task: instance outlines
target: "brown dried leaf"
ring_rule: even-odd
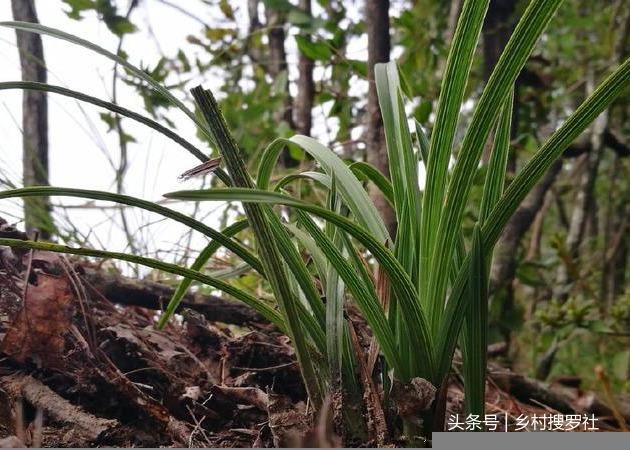
[[[20,362],[30,359],[49,367],[57,365],[61,361],[65,342],[64,337],[70,327],[73,314],[73,296],[71,288],[66,278],[59,278],[44,274],[39,274],[37,285],[28,285],[26,296],[22,309],[15,318],[0,346],[0,350]]]

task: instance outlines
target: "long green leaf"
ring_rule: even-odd
[[[462,348],[464,359],[463,364],[466,410],[468,414],[475,414],[481,417],[485,414],[485,380],[488,337],[487,271],[491,260],[484,258],[480,233],[480,227],[485,221],[491,209],[496,204],[503,192],[509,151],[513,98],[513,90],[505,100],[503,109],[498,122],[482,196],[478,224],[474,227],[471,254],[471,268],[468,283],[468,291],[469,303],[465,321],[462,326]],[[451,273],[455,274],[452,281],[457,278],[457,269],[462,265],[466,254],[462,239],[456,249],[456,259]]]
[[[294,225],[286,223],[285,226],[295,237],[310,255],[315,266],[317,272],[319,276],[319,280],[323,290],[325,290],[327,285],[326,276],[327,262],[326,258],[310,235]]]
[[[512,120],[512,113],[514,94],[513,89],[506,99],[498,122],[491,154],[483,190],[480,208],[479,219],[480,223],[483,224],[503,193],[505,182],[510,145],[510,136]]]
[[[508,187],[502,197],[493,209],[484,227],[482,234],[487,243],[494,243],[498,238],[502,229],[532,188],[567,147],[607,108],[609,104],[630,86],[630,58],[628,58],[603,82],[596,89],[543,145],[523,168]]]
[[[124,67],[136,76],[147,83],[158,92],[166,99],[183,112],[208,135],[209,138],[213,138],[208,133],[206,128],[201,120],[188,108],[179,100],[175,97],[161,84],[148,75],[146,72],[138,68],[123,58],[87,40],[63,31],[36,23],[13,21],[2,21],[0,26],[49,36],[67,41],[93,51],[114,61],[118,64]]]
[[[271,212],[269,218],[279,249],[288,267],[300,288],[310,308],[310,312],[305,310],[304,321],[308,322],[304,325],[310,330],[309,334],[322,354],[326,354],[325,309],[318,292],[313,282],[313,279],[290,237],[277,216]]]
[[[327,174],[336,178],[340,195],[356,219],[360,223],[383,243],[389,242],[390,238],[381,217],[360,182],[344,162],[330,149],[308,136],[295,135],[290,140],[278,139],[268,146],[263,153],[259,165],[257,185],[260,189],[268,189],[269,180],[283,146],[291,143],[296,144],[318,161]]]
[[[333,392],[340,391],[342,382],[341,375],[342,371],[343,343],[345,324],[343,313],[344,309],[345,291],[344,281],[329,257],[326,274],[327,284],[325,293],[326,299],[326,336],[328,359],[331,372]],[[328,222],[325,223],[325,234],[321,232],[311,221],[303,225],[307,231],[314,230],[325,237],[330,245],[336,248],[342,248],[341,231],[336,227]],[[347,218],[347,208],[343,207],[337,192],[337,182],[335,176],[331,175],[331,183],[327,195],[326,202],[327,208]],[[298,210],[298,218],[306,216],[304,212]],[[311,233],[317,242],[317,236]],[[303,218],[300,222],[304,222]]]
[[[273,188],[274,191],[279,192],[283,191],[286,186],[295,181],[300,180],[308,180],[315,181],[328,189],[330,189],[332,182],[330,177],[326,174],[320,172],[310,171],[305,171],[300,173],[287,175],[283,177],[277,182]]]
[[[463,370],[464,374],[465,396],[466,410],[468,414],[475,414],[482,418],[485,413],[485,381],[488,338],[488,328],[487,275],[482,240],[480,234],[480,228],[477,224],[474,229],[471,252],[471,268],[469,272],[468,285],[469,300],[463,343],[464,365]]]
[[[419,217],[420,206],[418,202],[420,195],[417,170],[418,162],[413,150],[413,145],[403,104],[397,67],[394,62],[383,64],[376,64],[375,69],[375,80],[384,127],[396,210],[400,228],[400,215],[403,209],[403,204],[417,205],[417,217]],[[403,229],[402,232],[409,231]]]
[[[322,405],[323,399],[322,387],[315,371],[312,359],[310,358],[305,335],[300,319],[297,300],[293,294],[284,262],[276,241],[278,233],[287,233],[283,227],[269,222],[269,216],[274,213],[268,205],[244,204],[244,210],[256,239],[259,255],[282,314],[286,322],[288,334],[292,340],[308,394],[316,409]],[[235,185],[247,189],[254,189],[254,184],[240,155],[239,149],[229,129],[214,97],[211,93],[199,86],[190,90],[203,115]]]
[[[388,362],[403,377],[410,375],[407,373],[401,372],[403,368],[400,362],[393,334],[374,290],[365,285],[360,278],[356,276],[355,270],[346,260],[335,244],[310,220],[301,220],[302,224],[308,233],[315,241],[321,250],[326,256],[338,274],[344,281],[372,330],[377,337]],[[340,333],[333,333],[334,337]]]
[[[157,324],[158,329],[162,329],[177,309],[180,303],[193,281],[192,279],[184,278],[178,285],[169,302],[165,310],[160,317]],[[212,240],[199,254],[189,269],[200,272],[210,258],[214,255],[221,245],[218,241]],[[247,228],[248,224],[247,220],[242,220],[236,222],[220,232],[226,237],[230,238],[241,231]]]
[[[16,248],[34,249],[52,252],[121,260],[189,278],[213,287],[229,295],[251,307],[281,330],[286,330],[284,322],[278,313],[271,307],[264,302],[249,294],[229,284],[215,278],[185,268],[178,265],[140,256],[117,252],[113,252],[61,245],[37,241],[27,241],[14,239],[0,238],[0,246],[8,246]]]
[[[358,161],[351,164],[349,167],[352,171],[361,181],[363,176],[364,177],[375,185],[383,195],[390,205],[394,206],[393,188],[391,182],[375,167],[373,165],[363,161]]]
[[[428,157],[430,148],[430,142],[421,124],[416,120],[414,120],[417,139],[418,141],[419,152],[418,153],[419,159],[426,165],[428,161]]]
[[[452,261],[453,250],[456,242],[453,238],[459,231],[463,214],[480,156],[490,130],[509,91],[531,52],[537,40],[560,4],[562,0],[532,0],[522,17],[499,60],[480,98],[462,143],[462,148],[455,165],[448,189],[431,253],[431,273],[429,285],[429,294],[433,303],[430,315],[434,333],[438,333],[446,295],[448,280],[449,266]],[[434,156],[430,152],[429,161]]]
[[[0,199],[21,197],[54,196],[73,197],[114,202],[120,204],[137,207],[176,221],[204,234],[235,253],[263,276],[265,273],[261,264],[257,257],[243,245],[231,239],[220,232],[186,215],[153,202],[126,195],[101,191],[49,186],[34,186],[18,189],[0,191]]]
[[[483,242],[484,258],[487,259],[507,222],[533,187],[562,153],[608,106],[614,99],[630,86],[630,59],[628,59],[613,72],[580,106],[545,143],[525,166],[508,187],[499,201],[492,210],[481,231]],[[466,295],[465,295],[471,262],[470,254],[463,263],[456,280],[453,284],[440,329],[443,330],[436,344],[439,357],[437,373],[438,378],[443,377],[448,371],[464,316]]]
[[[418,159],[414,152],[412,140],[404,107],[398,72],[396,64],[392,63],[375,65],[375,79],[384,126],[390,170],[394,195],[394,203],[398,226],[395,247],[396,256],[417,286],[418,281],[416,275],[418,270],[420,229],[421,196],[418,184]]]
[[[445,199],[449,163],[461,104],[463,99],[474,54],[488,6],[490,0],[466,0],[462,7],[445,67],[428,157],[425,161],[427,174],[422,206],[421,235],[420,249],[421,254],[420,273],[421,299],[426,308],[434,333],[437,333],[437,327],[443,302],[443,298],[438,291],[430,288],[432,283],[447,279],[448,270],[444,267],[438,269],[434,264],[434,258],[443,259],[450,263],[452,252],[445,255],[445,250],[437,243],[436,236]]]
[[[59,86],[36,82],[24,81],[17,81],[15,82],[0,82],[0,90],[17,89],[42,91],[54,93],[69,97],[107,109],[116,113],[132,119],[149,127],[159,132],[180,145],[201,161],[205,161],[209,158],[199,149],[176,133],[147,117],[113,103],[79,92]]]
[[[408,275],[391,252],[370,233],[350,220],[325,208],[299,200],[283,194],[252,189],[234,188],[222,188],[222,189],[187,191],[182,191],[166,194],[165,197],[187,200],[201,201],[208,200],[239,201],[245,204],[252,202],[277,204],[297,208],[331,222],[343,229],[349,234],[355,238],[369,250],[388,275],[392,289],[401,301],[401,307],[407,320],[416,325],[411,329],[413,346],[417,354],[417,360],[422,362],[422,368],[418,367],[418,373],[432,379],[434,367],[434,359],[432,339],[428,332],[428,324],[421,308],[417,301],[417,293]]]

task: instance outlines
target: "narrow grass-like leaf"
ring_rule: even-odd
[[[212,271],[209,271],[208,274],[213,277],[224,280],[233,278],[238,277],[245,274],[251,270],[251,268],[248,264],[243,262],[239,262],[230,267],[226,267],[221,269],[217,269]]]
[[[489,258],[501,232],[510,218],[533,187],[562,153],[617,96],[630,86],[630,59],[628,59],[613,72],[578,108],[545,143],[519,173],[505,191],[502,197],[494,207],[481,230],[482,244],[485,259]],[[469,254],[462,265],[456,280],[453,284],[440,329],[442,331],[436,343],[439,360],[437,364],[437,375],[443,377],[449,370],[454,349],[464,317],[468,275],[471,265],[471,259]]]
[[[321,300],[319,293],[314,285],[312,277],[305,264],[278,217],[270,211],[269,218],[280,251],[288,267],[300,288],[310,308],[310,312],[306,314],[305,319],[308,323],[311,337],[322,354],[326,355],[326,338],[325,327],[326,319],[325,308]]]
[[[286,226],[303,246],[305,247],[312,257],[318,272],[320,276],[319,280],[322,287],[322,291],[325,292],[329,283],[327,277],[329,264],[326,257],[317,245],[314,239],[307,233],[298,227],[291,224],[286,224]],[[342,333],[343,335],[342,352],[341,356],[342,380],[344,388],[349,390],[349,392],[359,392],[356,378],[355,365],[355,358],[351,351],[351,347],[347,330],[347,325],[344,320]],[[312,222],[312,226],[317,226],[311,218],[306,214],[299,214],[300,222],[307,221]],[[328,338],[328,329],[325,330]],[[331,374],[334,372],[331,367]],[[334,380],[333,375],[330,378]]]
[[[283,146],[291,143],[299,145],[303,150],[317,160],[327,174],[336,178],[340,195],[357,220],[361,224],[383,243],[389,242],[389,236],[381,217],[357,178],[343,161],[331,150],[315,140],[306,136],[297,135],[289,139],[277,139],[264,150],[260,161],[257,182],[258,188],[267,189],[272,170],[275,166]]]
[[[417,367],[419,376],[424,376],[429,379],[433,379],[434,359],[432,340],[428,332],[428,324],[421,308],[417,301],[417,294],[410,278],[391,252],[369,232],[352,221],[323,207],[302,201],[283,194],[253,189],[231,188],[208,190],[182,191],[165,194],[166,197],[198,201],[209,200],[237,201],[245,203],[252,202],[277,204],[297,208],[331,222],[340,227],[356,239],[369,250],[389,277],[391,287],[400,300],[403,313],[407,320],[415,325],[410,331],[412,345],[417,354],[417,360],[422,362],[422,367]]]
[[[436,236],[445,199],[449,163],[461,104],[463,99],[474,54],[488,6],[490,0],[465,0],[455,31],[445,67],[428,157],[425,161],[427,174],[422,205],[421,234],[420,250],[421,254],[420,275],[421,299],[427,310],[428,317],[434,333],[437,334],[437,327],[444,299],[437,290],[431,288],[431,284],[438,280],[446,282],[448,273],[447,267],[436,268],[433,259],[443,259],[450,263],[452,252],[446,253],[446,249],[437,244]]]
[[[326,276],[327,282],[326,293],[326,336],[328,357],[334,389],[341,389],[342,350],[345,324],[343,314],[344,309],[345,287],[344,281],[340,276],[336,268],[329,259]],[[337,196],[336,182],[333,176],[331,188],[328,194],[328,207],[329,209],[345,216],[342,212],[344,210]],[[326,234],[332,244],[337,248],[343,248],[342,242],[341,231],[333,225],[327,222],[326,227],[328,232]],[[298,212],[298,216],[307,215],[302,212]],[[313,236],[317,241],[316,236]]]
[[[328,189],[330,189],[332,182],[330,177],[326,174],[320,172],[312,171],[305,171],[300,173],[287,175],[283,177],[277,182],[273,188],[273,190],[277,192],[281,192],[286,186],[295,181],[300,180],[308,180],[315,181],[319,183]]]
[[[375,167],[373,165],[363,161],[358,161],[351,164],[349,167],[361,182],[363,178],[364,178],[372,182],[379,190],[392,207],[394,206],[393,188],[391,182]]]
[[[212,139],[202,121],[188,108],[179,100],[175,97],[161,84],[148,75],[146,72],[138,68],[123,58],[89,41],[58,29],[52,28],[36,23],[13,21],[2,21],[0,25],[6,27],[53,37],[67,41],[93,51],[114,61],[118,64],[124,67],[140,79],[144,81],[163,96],[167,100],[187,115],[194,123],[198,125],[205,134]]]
[[[488,321],[487,282],[486,264],[480,233],[480,226],[476,224],[473,233],[471,252],[471,266],[468,281],[468,307],[463,343],[464,365],[463,369],[464,377],[466,413],[475,414],[482,418],[485,413],[485,376],[486,372]]]
[[[375,65],[375,80],[384,127],[396,210],[400,228],[402,210],[405,202],[409,207],[417,204],[417,217],[419,217],[419,205],[420,191],[418,185],[417,158],[414,154],[412,141],[402,99],[396,63],[389,63]],[[416,215],[410,208],[409,212],[412,216]],[[411,231],[402,229],[403,233]]]
[[[295,237],[310,255],[317,271],[322,290],[325,291],[327,283],[326,278],[327,261],[326,258],[310,235],[293,224],[285,224],[285,226]]]
[[[322,386],[314,368],[313,362],[309,355],[303,324],[300,320],[298,306],[299,302],[292,291],[285,265],[277,244],[277,233],[287,233],[283,227],[269,222],[269,215],[274,213],[268,205],[244,204],[244,210],[256,239],[260,258],[286,324],[289,337],[292,339],[307,391],[312,402],[317,409],[322,405],[323,397]],[[253,189],[255,186],[240,155],[238,147],[229,129],[214,97],[211,93],[199,86],[190,90],[207,123],[209,129],[223,158],[235,185],[247,189]]]
[[[0,191],[0,199],[22,197],[45,196],[50,197],[55,196],[72,197],[108,201],[140,208],[174,220],[202,233],[233,252],[241,258],[262,275],[265,273],[259,260],[251,251],[241,244],[218,231],[186,215],[153,202],[130,196],[102,191],[48,186],[33,186],[19,189]]]
[[[522,169],[506,189],[504,194],[492,210],[482,232],[485,242],[494,244],[506,223],[532,188],[561,154],[608,106],[613,100],[630,87],[630,58],[628,58],[604,81],[595,90],[545,143]]]
[[[160,317],[158,321],[157,328],[162,329],[177,309],[180,303],[193,281],[192,279],[184,278],[178,285],[169,302],[165,310]],[[207,262],[216,252],[221,246],[220,241],[212,240],[199,254],[189,269],[199,272],[204,267]],[[240,220],[220,231],[225,237],[230,238],[248,227],[248,222],[245,220]]]
[[[16,248],[34,249],[53,252],[119,260],[141,265],[195,280],[222,291],[249,306],[283,331],[286,329],[284,322],[276,310],[257,298],[225,282],[189,269],[173,264],[150,258],[118,252],[113,252],[61,245],[38,241],[27,241],[14,239],[0,238],[0,246],[8,246]]]
[[[54,93],[69,97],[104,108],[121,115],[130,118],[151,128],[162,134],[180,145],[201,161],[205,161],[209,158],[199,149],[176,133],[147,117],[113,103],[79,92],[59,86],[36,82],[26,81],[16,81],[14,82],[0,82],[0,90],[17,89],[42,91]]]
[[[479,216],[479,223],[483,224],[503,193],[505,182],[510,145],[510,136],[512,120],[512,113],[514,94],[513,89],[506,99],[497,125],[492,152],[490,158],[482,195]]]
[[[426,167],[428,161],[430,148],[430,142],[421,124],[416,120],[414,120],[417,139],[418,140],[419,154],[418,152],[419,157]]]
[[[398,371],[403,370],[398,358],[394,337],[374,290],[365,285],[356,275],[351,265],[346,261],[341,252],[333,242],[310,220],[302,220],[301,222],[307,232],[315,241],[336,271],[346,284],[356,302],[382,346],[385,357],[391,365]]]
[[[462,143],[462,147],[453,171],[437,229],[432,228],[433,242],[431,257],[429,291],[431,311],[430,318],[434,333],[444,333],[439,329],[447,290],[449,266],[452,262],[453,251],[456,241],[453,237],[459,232],[464,211],[479,159],[490,130],[494,123],[510,89],[530,54],[536,42],[558,7],[562,0],[532,0],[518,23],[514,32],[500,58],[480,98]],[[434,157],[432,145],[430,152],[429,161]],[[427,182],[431,184],[429,171]]]
[[[395,248],[396,257],[417,286],[416,274],[418,269],[419,251],[418,242],[420,238],[419,222],[421,206],[421,196],[418,184],[418,160],[414,152],[412,140],[404,107],[397,67],[394,62],[375,65],[375,79],[387,145],[387,151],[394,194],[394,204],[398,224]]]

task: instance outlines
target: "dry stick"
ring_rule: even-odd
[[[25,430],[24,415],[24,411],[22,398],[20,395],[16,403],[16,412],[15,427],[15,431],[17,438],[23,443],[27,442],[25,439],[26,435]]]
[[[18,374],[0,378],[0,387],[12,397],[18,398],[18,416],[16,421],[20,428],[17,432],[19,438],[24,442],[24,436],[19,435],[25,428],[21,417],[21,397],[26,400],[35,407],[45,412],[52,420],[66,424],[73,424],[75,430],[79,431],[89,441],[95,440],[103,432],[119,425],[117,420],[98,417],[86,412],[80,407],[72,404],[46,386],[40,381],[30,376]]]
[[[599,365],[595,367],[595,373],[598,379],[602,385],[604,392],[610,408],[619,426],[622,430],[626,432],[630,431],[624,417],[619,410],[619,406],[613,394],[608,377],[603,367]]]
[[[22,292],[22,296],[25,309],[26,307],[26,298],[29,284],[29,280],[32,269],[32,264],[34,249],[30,249],[28,253],[28,259],[27,266],[25,274],[24,284]],[[34,241],[37,241],[38,235],[35,232]],[[28,316],[27,319],[28,321]]]
[[[384,412],[375,386],[371,376],[371,372],[367,366],[366,361],[362,356],[363,354],[353,322],[348,320],[348,329],[352,345],[357,356],[357,361],[364,390],[364,397],[368,418],[368,425],[378,448],[385,446],[385,437],[387,434],[387,427]]]
[[[36,414],[34,422],[33,433],[31,447],[36,448],[40,448],[41,446],[43,425],[43,411],[41,408],[37,408]]]
[[[376,272],[376,286],[378,298],[381,300],[381,305],[384,311],[388,311],[390,300],[390,291],[389,280],[381,265],[378,265]],[[375,337],[372,337],[368,353],[366,372],[371,376],[373,372],[379,353],[379,347],[378,342]]]
[[[189,448],[193,448],[192,441],[195,432],[199,432],[203,437],[208,447],[213,447],[212,443],[202,426],[202,424],[206,418],[204,415],[201,420],[198,420],[195,415],[190,406],[186,405],[186,409],[188,410],[191,417],[195,424],[194,428],[191,432],[188,440]]]
[[[66,257],[62,255],[60,258],[61,264],[72,287],[78,300],[88,336],[89,347],[92,354],[94,354],[96,347],[96,333],[93,321],[88,316],[85,305],[87,302],[87,295],[80,278]]]

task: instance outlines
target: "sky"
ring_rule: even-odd
[[[103,109],[55,94],[49,94],[49,136],[50,184],[57,186],[115,191],[113,170],[109,158],[116,164],[119,150],[117,134],[107,132],[107,127],[99,116]],[[123,124],[126,132],[134,136],[136,142],[129,145],[129,167],[125,181],[125,194],[163,203],[162,194],[176,190],[199,188],[204,180],[194,179],[181,183],[177,175],[198,164],[198,160],[168,139],[148,128],[125,118]],[[134,65],[153,66],[163,54],[172,58],[181,48],[192,61],[200,48],[187,43],[187,35],[201,32],[200,21],[181,13],[158,0],[143,0],[133,13],[132,20],[139,28],[138,32],[126,36],[123,47]],[[43,40],[49,83],[88,93],[99,98],[111,100],[114,62],[91,51],[61,40],[44,35]],[[56,217],[65,229],[74,228],[88,246],[116,251],[130,251],[117,210],[112,203],[97,202],[86,205],[86,200],[56,197],[51,202],[65,207],[55,209]],[[170,259],[183,247],[202,248],[206,239],[197,235],[188,243],[185,227],[146,212],[127,208],[125,212],[140,253]],[[1,90],[0,95],[0,178],[21,187],[21,90]],[[66,13],[68,7],[60,0],[35,0],[40,23],[82,37],[112,52],[116,51],[118,40],[94,14],[86,13],[81,21],[71,20]],[[21,80],[14,29],[0,27],[0,81]],[[199,148],[210,150],[196,138],[196,131],[190,119],[173,107],[167,114],[175,123],[179,133]],[[197,0],[178,2],[204,23],[215,24],[221,20],[221,14]],[[118,81],[118,103],[137,112],[143,112],[142,100],[134,90]],[[0,200],[0,216],[20,227],[22,214],[20,200]],[[208,225],[218,227],[223,204],[205,202],[200,205],[199,217]],[[334,136],[335,124],[328,122],[315,109],[313,135],[326,143],[331,129]],[[231,0],[237,20],[244,32],[248,24],[246,0]],[[357,59],[367,59],[367,41],[362,38],[349,42],[348,53]],[[296,48],[294,40],[289,38],[286,42],[289,62],[290,79],[297,79]],[[12,20],[10,0],[0,0],[0,21]],[[196,81],[210,87],[222,81],[209,72]],[[167,205],[190,214],[193,207],[190,203],[176,202]],[[361,2],[348,2],[349,15],[359,18]],[[352,84],[353,95],[367,90],[367,84],[362,80]],[[191,98],[182,98],[185,104],[192,108]]]
[[[109,132],[99,117],[102,109],[55,94],[49,94],[50,184],[58,186],[114,191],[114,172],[107,158],[118,159],[118,135]],[[179,174],[199,163],[192,155],[157,133],[130,120],[124,120],[125,130],[136,138],[137,142],[129,145],[129,169],[125,183],[125,193],[151,200],[161,200],[162,194],[169,191],[199,187],[201,180],[192,180],[182,183],[177,180]],[[139,31],[125,37],[124,46],[133,64],[153,65],[159,58],[161,53],[172,57],[181,47],[191,59],[197,49],[186,42],[186,35],[200,31],[201,24],[156,0],[145,0],[131,18],[139,27]],[[102,56],[64,41],[44,36],[44,50],[49,72],[48,82],[110,100],[113,62]],[[63,223],[77,228],[87,239],[90,246],[112,250],[128,250],[117,212],[110,203],[98,203],[96,208],[65,209],[68,217]],[[0,177],[21,186],[21,91],[2,90],[0,94]],[[82,21],[69,20],[65,12],[68,8],[59,0],[36,0],[36,6],[41,23],[79,36],[114,52],[119,40],[92,14],[85,14]],[[181,240],[186,228],[147,213],[129,210],[127,214],[137,239],[148,242],[148,252],[163,251],[162,256]],[[0,27],[0,81],[21,80],[14,30]],[[174,109],[168,115],[176,124],[179,133],[202,149],[207,148],[195,137],[195,128],[184,114]],[[118,96],[121,105],[138,112],[143,110],[142,99],[131,89],[119,81]],[[18,200],[0,200],[0,216],[20,226],[21,206]],[[187,7],[202,20],[213,23],[212,12],[199,1],[190,1]],[[209,214],[208,224],[217,226],[219,204],[201,204],[202,216]],[[0,5],[0,21],[12,20],[10,0],[1,0]],[[56,197],[52,199],[54,205],[85,205],[86,200]],[[237,14],[245,21],[244,1],[234,2]],[[191,205],[173,204],[174,209],[191,212]],[[197,80],[209,86],[214,80],[209,78]],[[196,237],[192,245],[203,243],[203,239]],[[191,107],[190,99],[182,99]]]

